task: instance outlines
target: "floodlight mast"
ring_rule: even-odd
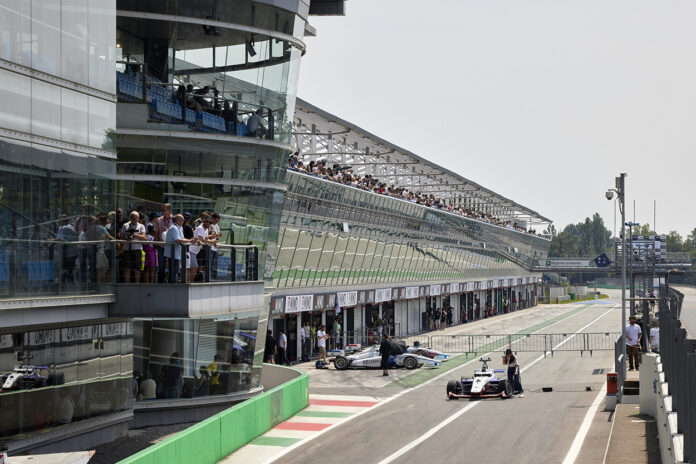
[[[622,251],[622,314],[621,326],[622,356],[620,369],[622,370],[622,378],[626,371],[626,337],[624,324],[626,324],[626,245],[625,228],[626,224],[625,215],[625,183],[626,173],[621,173],[615,180],[615,189],[609,189],[605,194],[607,200],[613,200],[613,192],[617,192],[620,211],[622,216],[621,225]]]

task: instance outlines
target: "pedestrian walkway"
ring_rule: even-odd
[[[315,438],[324,432],[345,422],[365,412],[381,402],[382,398],[367,396],[330,395],[310,395],[308,407],[286,421],[279,424],[269,431],[220,461],[220,464],[247,464],[271,462],[292,448]]]
[[[618,404],[614,413],[613,421],[614,421],[606,454],[606,463],[647,464],[659,464],[661,460],[659,443],[657,439],[657,427],[654,417],[639,415],[639,404]]]

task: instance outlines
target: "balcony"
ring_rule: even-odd
[[[165,268],[155,274],[134,283],[132,273],[122,274],[121,283],[116,286],[116,301],[109,305],[109,317],[164,318],[200,318],[251,310],[257,310],[264,307],[264,282],[258,279],[258,249],[253,246],[218,245],[215,258],[199,263],[198,270],[195,274],[189,269],[185,272],[179,272],[173,279],[169,278],[175,270]],[[180,256],[187,257],[188,245],[180,245]],[[211,256],[211,248],[203,245],[200,250],[207,256]],[[163,242],[147,242],[163,245]]]
[[[156,276],[148,282],[147,272],[130,273],[126,281],[123,265],[123,248],[129,246],[124,240],[72,240],[63,238],[52,240],[32,240],[6,239],[0,242],[0,323],[5,326],[63,322],[110,317],[199,317],[263,307],[264,282],[258,280],[258,248],[250,246],[218,245],[215,259],[199,270],[197,278],[184,271],[172,284],[156,283]],[[165,265],[162,280],[170,281]],[[155,246],[164,246],[164,242],[147,242]],[[188,252],[187,245],[182,245],[183,257]]]

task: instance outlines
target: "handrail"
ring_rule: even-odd
[[[548,241],[552,241],[541,234],[534,234],[513,229],[502,226],[476,218],[471,217],[463,214],[458,214],[445,210],[431,207],[401,198],[382,194],[377,194],[368,189],[363,189],[350,184],[346,184],[332,181],[314,173],[310,173],[300,169],[288,167],[287,169],[289,172],[293,172],[318,179],[318,180],[330,183],[332,185],[339,185],[348,188],[356,189],[364,192],[405,202],[409,204],[425,208],[430,211],[433,210],[452,215],[456,217],[465,219],[489,226],[496,227],[508,231],[531,237],[537,237]]]
[[[36,240],[7,238],[0,238],[0,242],[27,243],[43,243],[48,244],[73,245],[84,245],[95,244],[114,243],[152,245],[173,245],[176,243],[161,241],[112,239],[72,241],[61,240],[56,238],[52,239],[40,239]],[[207,244],[216,248],[233,249],[251,249],[258,247],[254,245],[250,245],[222,244],[218,243],[213,245]],[[207,245],[206,244],[191,243],[193,244],[180,244],[187,247],[192,245],[197,246]]]

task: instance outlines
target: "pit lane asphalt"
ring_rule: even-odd
[[[561,463],[567,453],[588,409],[606,380],[605,375],[593,375],[593,369],[609,369],[613,366],[613,352],[594,352],[593,356],[559,352],[538,362],[521,376],[526,392],[524,399],[469,401],[448,401],[445,396],[445,386],[448,380],[471,375],[479,361],[466,362],[440,378],[412,389],[400,387],[398,381],[379,388],[340,387],[338,382],[333,389],[360,395],[368,390],[370,394],[384,398],[397,397],[361,416],[289,452],[277,461],[282,463],[333,462],[378,463],[392,455],[467,406],[474,406],[426,441],[393,461],[399,463],[424,462],[461,462],[473,460],[477,462]],[[574,305],[549,305],[463,326],[461,333],[512,333],[539,324],[539,319],[548,320],[577,309]],[[620,308],[610,304],[588,305],[573,315],[541,329],[536,333],[572,333],[589,324],[583,332],[615,332],[620,325]],[[310,378],[310,392],[327,394],[330,387],[312,378],[327,378],[334,374],[360,373],[356,379],[369,375],[376,378],[379,371],[355,371],[337,372],[331,370],[319,372]],[[539,357],[542,353],[519,353],[518,357],[523,368]],[[499,351],[491,354],[493,368],[502,368]],[[542,386],[553,386],[553,393],[540,393]],[[592,391],[585,391],[586,386],[592,387]],[[315,388],[316,382],[323,386]]]

